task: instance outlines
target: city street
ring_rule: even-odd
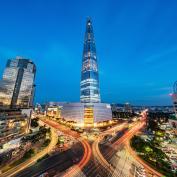
[[[113,147],[111,149],[109,146],[110,150],[109,151],[105,151],[103,147],[101,152],[106,160],[107,160],[107,163],[112,165],[110,168],[110,170],[113,176],[129,176],[135,173],[133,170],[134,169],[135,171],[135,168],[131,168],[134,166],[144,167],[144,168],[147,173],[147,175],[159,176],[159,177],[163,175],[161,174],[152,168],[148,165],[142,160],[136,154],[131,148],[129,144],[131,137],[135,134],[144,126],[144,122],[140,122],[142,123],[139,123],[126,133],[112,145],[109,145]],[[114,169],[112,167],[113,165]],[[113,170],[113,174],[112,172]]]
[[[103,133],[96,139],[92,145],[92,149],[93,157],[90,162],[84,169],[84,174],[91,176],[96,176],[94,175],[102,176],[104,172],[107,176],[116,176],[114,177],[121,176],[132,176],[139,172],[138,171],[137,169],[144,169],[143,173],[145,176],[145,172],[146,170],[146,175],[151,176],[161,176],[163,175],[153,169],[140,159],[136,154],[131,148],[129,145],[129,142],[132,136],[135,134],[144,126],[145,122],[143,120],[142,122],[136,123],[131,127],[133,127],[115,142],[113,144],[105,145],[98,144],[102,141],[103,137],[109,133],[113,133],[113,130],[116,131],[123,129],[123,128],[126,124],[119,126],[113,128]]]
[[[107,174],[112,174],[114,170],[112,166],[108,163],[106,159],[105,159],[100,151],[99,146],[99,144],[103,138],[105,136],[109,134],[111,134],[120,130],[124,128],[123,127],[127,126],[127,123],[123,123],[123,124],[116,126],[109,130],[108,130],[102,134],[96,139],[92,145],[92,150],[94,157],[99,165],[103,167],[102,168],[106,170],[107,172]]]
[[[93,143],[89,143],[88,140],[82,138],[79,133],[72,131],[68,128],[53,121],[45,119],[41,119],[44,123],[53,128],[73,137],[77,139],[79,143],[78,143],[70,149],[64,152],[59,153],[44,160],[28,168],[29,165],[25,166],[21,169],[11,174],[11,176],[15,176],[19,177],[26,176],[37,176],[43,173],[46,173],[50,176],[54,175],[66,177],[75,176],[79,177],[84,176],[104,176],[106,173],[106,176],[118,177],[119,176],[132,176],[137,173],[137,169],[144,168],[147,175],[152,174],[156,176],[161,176],[161,174],[157,172],[142,161],[131,148],[129,145],[129,142],[132,136],[138,132],[144,125],[145,121],[133,123],[131,127],[128,131],[123,131],[127,126],[129,124],[126,122],[115,126],[103,132],[97,137]],[[115,137],[116,132],[121,132],[121,131],[125,132],[123,133],[121,137],[117,137],[112,143],[108,141],[102,144],[104,137],[108,135],[114,135]],[[76,165],[73,162],[73,158],[79,159]],[[73,154],[73,151],[78,152]]]
[[[86,145],[84,144],[83,146],[85,150],[85,158],[84,155],[82,159],[79,164],[73,166],[66,171],[67,172],[62,174],[65,176],[96,176],[94,175],[102,176],[106,174],[106,176],[130,176],[136,173],[137,169],[141,168],[145,168],[146,173],[149,175],[149,174],[153,174],[155,176],[162,176],[161,174],[157,172],[142,161],[141,159],[141,162],[135,152],[133,155],[133,152],[128,144],[132,136],[138,132],[145,124],[145,120],[137,123],[133,123],[132,127],[128,131],[124,133],[122,137],[118,138],[112,145],[110,142],[109,146],[105,147],[104,145],[100,145],[100,143],[106,135],[113,134],[116,132],[120,131],[128,125],[127,123],[123,123],[112,128],[100,134],[98,138],[93,142],[92,147],[92,153],[91,153],[89,148],[89,158],[87,157],[86,159],[86,154],[88,154],[88,150],[86,140],[84,140],[80,141],[86,143]],[[45,123],[52,124],[56,128],[60,128],[60,130],[66,131],[67,128],[63,126],[56,124],[51,121],[45,120]],[[71,135],[77,137],[80,136],[75,132],[70,132]]]
[[[36,163],[36,161],[44,156],[50,152],[55,146],[58,140],[58,137],[56,132],[55,129],[51,128],[51,141],[49,145],[50,146],[48,146],[43,150],[28,160],[27,160],[24,162],[18,165],[4,173],[0,175],[0,177],[8,177],[6,176],[10,177],[15,175],[21,171],[25,169],[35,163]]]
[[[66,134],[67,134],[77,139],[81,144],[84,150],[83,156],[81,160],[78,164],[73,166],[67,170],[63,176],[66,177],[70,177],[71,175],[73,176],[77,175],[81,173],[83,168],[89,161],[91,157],[91,149],[90,144],[77,133],[64,126],[49,120],[42,120],[41,118],[42,121],[50,126],[54,127],[54,128],[59,130]]]
[[[74,159],[78,159],[78,161],[82,158],[83,154],[83,150],[81,145],[82,144],[78,143],[74,145],[73,145],[72,149],[69,149],[65,151],[58,153],[47,158],[27,168],[16,175],[14,176],[19,177],[23,177],[23,176],[27,177],[36,176],[36,177],[46,172],[50,175],[48,176],[53,176],[57,174],[61,176],[65,170],[74,165]]]

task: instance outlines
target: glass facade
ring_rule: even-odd
[[[83,55],[82,62],[81,79],[80,88],[81,86],[80,101],[83,103],[99,103],[100,101],[99,79],[98,72],[98,66],[96,53],[96,49],[93,31],[92,23],[89,17],[87,20],[86,27],[86,29],[84,43]]]
[[[78,123],[83,123],[84,111],[84,105],[81,103],[60,103],[57,105],[61,106],[61,118],[63,118],[68,121],[74,121]]]
[[[105,121],[112,120],[112,112],[110,104],[102,103],[97,103],[99,104],[94,104],[93,110],[94,112],[94,122],[101,122]]]
[[[27,59],[17,58],[12,60],[8,60],[5,71],[4,70],[3,78],[0,84],[0,104],[4,106],[18,107],[25,108],[31,107],[33,105],[34,89],[34,82],[36,70],[36,68],[33,62]]]
[[[0,84],[0,101],[1,105],[11,105],[11,102],[13,95],[15,85],[17,76],[18,74],[18,69],[14,68],[7,67],[4,72],[3,77],[3,79]]]
[[[59,106],[61,109],[61,118],[63,118],[68,121],[73,121],[84,125],[87,124],[93,125],[95,123],[111,120],[112,120],[112,112],[110,104],[100,103],[72,103],[58,102],[54,102],[56,103],[51,103],[50,106],[52,105]]]

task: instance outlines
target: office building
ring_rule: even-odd
[[[0,106],[6,107],[17,108],[28,108],[33,106],[33,102],[35,85],[34,83],[36,71],[36,67],[34,63],[31,60],[18,57],[14,59],[12,59],[7,61],[6,67],[4,71],[2,80],[0,83]]]

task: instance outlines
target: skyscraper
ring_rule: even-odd
[[[60,118],[64,118],[67,121],[69,121],[77,123],[77,126],[86,127],[86,128],[99,127],[110,125],[112,124],[112,112],[110,104],[105,103],[101,103],[100,96],[99,82],[98,69],[97,58],[96,53],[96,49],[94,37],[92,23],[90,18],[88,18],[86,24],[86,29],[84,43],[83,55],[82,62],[81,78],[80,87],[80,101],[79,103],[57,102],[53,103],[52,102],[53,106],[57,106],[61,108],[61,111]]]
[[[174,84],[173,88],[173,92],[172,99],[173,97],[174,110],[177,118],[177,80]]]
[[[83,55],[82,62],[81,79],[80,88],[81,86],[80,101],[83,103],[99,103],[100,101],[99,79],[98,70],[98,66],[96,53],[96,49],[93,31],[92,23],[90,18],[88,18],[86,24],[86,29],[84,43]]]
[[[0,84],[0,104],[3,106],[26,108],[31,107],[33,104],[34,90],[34,82],[36,70],[36,66],[35,65],[31,60],[18,57],[16,59],[8,60],[3,74],[3,78]]]

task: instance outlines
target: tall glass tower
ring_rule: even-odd
[[[7,64],[4,72],[2,81],[0,83],[0,105],[5,106],[7,106],[25,108],[31,107],[33,105],[34,91],[35,87],[34,80],[35,80],[36,68],[35,64],[31,61],[27,59],[17,57],[17,58],[10,60],[7,61]]]
[[[100,103],[100,92],[99,85],[98,66],[96,53],[96,49],[94,37],[92,23],[90,18],[88,18],[86,24],[86,29],[84,43],[83,55],[82,62],[81,79],[80,88],[81,86],[80,101],[83,103]]]

